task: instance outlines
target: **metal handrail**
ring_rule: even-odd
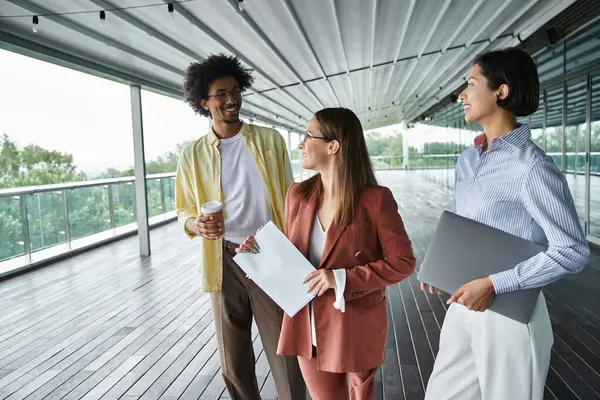
[[[135,176],[125,177],[102,179],[83,181],[62,183],[58,184],[42,185],[14,188],[0,189],[0,198],[5,197],[27,195],[49,192],[89,187],[103,186],[107,185],[123,183],[131,183],[135,182]],[[460,154],[414,154],[409,156],[409,160],[412,158],[432,158],[455,157]],[[175,171],[170,173],[148,174],[146,177],[147,180],[175,177]],[[396,158],[397,159],[404,157],[402,156],[388,155],[390,156],[371,156],[370,158],[376,160]],[[563,154],[559,152],[545,153],[550,156]],[[291,164],[299,164],[301,160],[292,160]],[[600,155],[600,152],[591,152],[590,155]],[[575,155],[575,152],[567,152],[566,155]],[[577,153],[582,156],[586,153]]]
[[[80,188],[102,186],[123,183],[131,183],[135,182],[135,176],[125,177],[102,179],[54,184],[23,187],[16,188],[0,189],[0,198],[5,197],[27,195],[56,191],[61,191]],[[174,171],[170,173],[150,174],[146,175],[146,179],[149,180],[164,178],[175,177],[176,173]]]

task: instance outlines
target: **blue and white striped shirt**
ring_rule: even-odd
[[[566,180],[551,158],[532,142],[529,126],[520,124],[514,131],[492,141],[487,152],[482,152],[486,140],[485,133],[475,138],[475,146],[464,151],[459,158],[455,173],[454,212],[460,215],[542,245],[549,246],[546,251],[518,264],[515,268],[490,276],[497,294],[548,285],[566,275],[580,272],[587,264],[589,256],[589,248],[578,218],[573,200]]]

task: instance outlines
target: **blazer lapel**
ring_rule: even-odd
[[[339,239],[341,235],[347,227],[347,224],[339,225],[332,223],[328,229],[326,241],[323,253],[321,258],[319,267],[322,268],[331,252],[335,246]]]
[[[309,258],[310,244],[310,239],[317,209],[318,201],[316,194],[313,193],[308,199],[303,199],[299,207],[298,223],[299,225],[297,240],[298,240],[298,249],[307,259]]]

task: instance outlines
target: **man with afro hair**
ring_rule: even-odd
[[[255,284],[251,281],[233,260],[237,246],[271,220],[283,231],[286,192],[294,180],[285,142],[280,134],[275,130],[244,123],[239,119],[243,92],[249,88],[253,81],[250,70],[243,67],[237,57],[219,54],[191,64],[186,70],[183,82],[184,99],[196,113],[212,119],[212,130],[183,150],[179,160],[176,179],[176,207],[179,220],[189,238],[202,237],[202,281],[204,291],[210,292],[223,378],[231,400],[261,400],[255,370],[255,359],[251,331],[253,316],[257,325],[275,383],[279,399],[302,400],[306,398],[304,382],[296,358],[276,355],[283,316],[283,311]],[[224,205],[224,226],[199,212],[203,203],[219,199]]]

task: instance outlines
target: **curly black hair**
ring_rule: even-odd
[[[215,80],[224,77],[232,76],[236,79],[242,92],[250,88],[255,78],[251,77],[252,70],[242,66],[238,56],[222,54],[211,55],[201,62],[194,62],[189,65],[185,72],[183,80],[183,94],[186,102],[196,113],[206,117],[210,117],[210,112],[201,107],[200,100],[204,100],[208,99],[208,92],[209,84]]]

